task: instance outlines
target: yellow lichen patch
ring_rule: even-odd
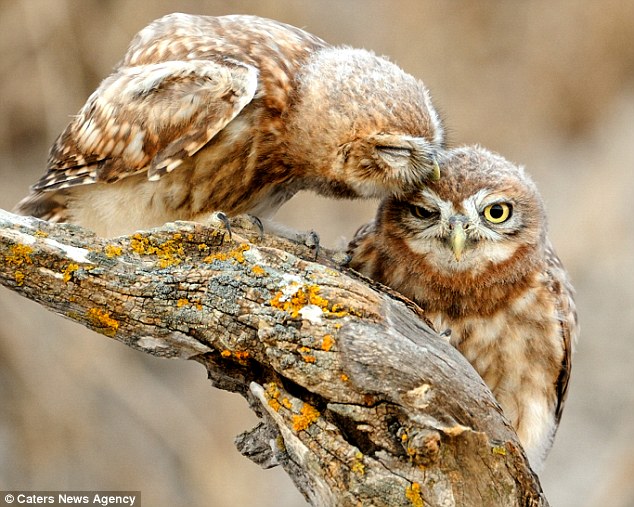
[[[322,341],[322,345],[321,346],[322,350],[327,352],[330,351],[334,343],[334,339],[332,335],[328,334],[327,334],[323,337]]]
[[[119,325],[118,321],[112,318],[108,312],[98,308],[90,308],[87,313],[90,320],[97,329],[96,330],[107,336],[114,336],[118,329]]]
[[[180,308],[184,306],[186,306],[190,304],[190,302],[188,299],[184,298],[180,298],[177,302],[177,307]]]
[[[264,276],[265,275],[265,271],[262,267],[258,265],[254,265],[251,269],[252,272],[255,276],[260,277]]]
[[[344,373],[343,372],[340,376],[340,378],[342,381],[347,382],[349,381],[349,376]]]
[[[105,249],[104,247],[104,252],[107,257],[111,258],[119,256],[122,254],[122,248],[121,246],[113,245],[106,245]]]
[[[208,245],[204,243],[199,243],[198,246],[198,250],[200,251],[204,251],[209,249]]]
[[[406,497],[414,507],[424,507],[424,502],[421,495],[421,487],[419,483],[414,482],[409,486],[407,486],[405,494]]]
[[[293,429],[297,432],[305,430],[312,424],[317,421],[321,414],[312,406],[310,404],[304,403],[301,409],[299,414],[293,416]]]
[[[503,456],[506,456],[506,448],[502,446],[494,446],[492,449],[492,453],[495,454]]]
[[[78,270],[79,268],[78,264],[72,263],[70,263],[64,270],[62,273],[63,275],[63,280],[66,284],[67,283],[71,280],[72,277],[74,272]]]
[[[5,256],[5,261],[7,265],[18,267],[22,266],[26,264],[32,264],[32,260],[30,256],[33,252],[33,250],[30,246],[17,244],[18,245],[12,245],[10,249],[10,254]]]
[[[50,234],[46,232],[41,230],[37,230],[34,235],[37,237],[43,238],[47,238],[49,235]]]
[[[185,257],[184,249],[181,243],[182,238],[182,234],[174,234],[172,238],[162,243],[154,244],[151,239],[136,232],[132,237],[130,244],[130,248],[139,255],[156,255],[158,259],[159,268],[165,268],[171,266],[180,264]]]
[[[209,255],[203,259],[204,262],[211,263],[215,261],[224,261],[233,260],[241,264],[245,262],[244,252],[250,249],[250,246],[247,244],[241,244],[236,248],[227,252],[219,252]]]
[[[270,398],[276,399],[280,397],[280,392],[278,386],[274,383],[267,383],[265,387],[267,396]]]
[[[304,285],[291,294],[286,294],[280,290],[269,302],[272,307],[282,310],[290,314],[292,318],[296,318],[300,315],[300,311],[306,306],[313,305],[321,309],[324,315],[332,317],[342,317],[349,314],[349,312],[341,309],[339,305],[329,306],[330,304],[328,300],[319,295],[320,289],[317,285]]]
[[[227,358],[231,356],[231,351],[227,349],[225,349],[221,352],[221,356]]]
[[[292,407],[292,405],[290,401],[287,397],[283,397],[281,402],[282,406],[286,407],[285,408],[290,410]]]
[[[355,473],[360,476],[363,476],[365,473],[365,468],[366,468],[363,462],[363,459],[364,455],[359,450],[355,455],[355,460],[352,465],[351,470]]]
[[[22,272],[18,270],[14,272],[14,278],[18,286],[22,286],[24,282],[25,276],[26,275]]]

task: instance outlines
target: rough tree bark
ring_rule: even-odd
[[[310,261],[310,251],[274,236],[259,237],[246,229],[237,229],[230,240],[224,231],[184,222],[115,239],[102,239],[75,226],[52,224],[0,211],[0,283],[51,310],[139,350],[158,356],[189,358],[204,364],[215,387],[240,393],[263,421],[254,429],[236,438],[241,453],[264,467],[282,465],[311,505],[321,506],[548,506],[515,435],[491,394],[465,359],[427,325],[415,305],[341,268],[322,254],[318,263]]]

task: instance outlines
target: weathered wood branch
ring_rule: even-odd
[[[125,237],[105,240],[75,226],[52,224],[0,211],[0,283],[51,310],[139,350],[158,356],[191,358],[205,365],[214,386],[242,394],[263,422],[237,438],[239,451],[264,467],[282,465],[306,498],[315,506],[546,506],[547,502],[513,432],[491,394],[464,358],[427,326],[413,305],[338,267],[325,257],[314,263],[303,248],[271,235],[261,238],[240,228],[231,241],[223,231],[191,223],[177,223]]]

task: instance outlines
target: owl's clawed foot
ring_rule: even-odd
[[[214,227],[220,229],[224,229],[228,235],[230,241],[232,238],[232,232],[231,225],[230,221],[228,217],[225,213],[220,211],[217,211],[210,214],[203,222],[206,225]]]
[[[271,220],[267,220],[264,222],[267,232],[268,232],[309,248],[314,251],[314,259],[316,260],[320,252],[320,237],[318,233],[313,230],[307,231],[298,231]]]
[[[259,242],[263,239],[265,229],[263,223],[257,216],[248,214],[242,214],[231,217],[229,220],[231,224],[235,229],[239,228],[252,233],[257,232]]]
[[[205,218],[204,223],[216,228],[225,229],[231,241],[232,237],[232,232],[236,229],[241,229],[250,232],[257,232],[258,240],[262,240],[264,236],[264,226],[261,220],[254,215],[244,214],[231,217],[227,216],[224,212],[217,211],[210,214]]]

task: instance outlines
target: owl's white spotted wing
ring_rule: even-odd
[[[232,59],[220,57],[206,60],[172,61],[121,68],[104,80],[52,147],[49,157],[47,174],[32,188],[36,191],[58,189],[101,181],[110,182],[147,170],[149,180],[156,179],[180,166],[184,159],[196,153],[241,112],[254,97],[258,84],[258,72],[256,68]]]

